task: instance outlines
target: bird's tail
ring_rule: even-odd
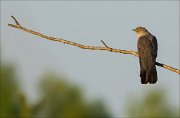
[[[146,76],[146,80],[151,84],[155,84],[156,83],[158,78],[157,79],[157,75],[156,66],[154,66],[154,68],[153,66],[149,72],[148,72]]]
[[[141,70],[140,72],[141,82],[143,84],[147,84],[148,82],[148,80],[146,78],[146,71],[145,70]]]

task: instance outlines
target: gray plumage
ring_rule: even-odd
[[[157,73],[155,64],[157,55],[158,46],[156,37],[154,36],[150,33],[144,28],[143,27],[139,27],[135,29],[135,30],[138,35],[138,40],[137,45],[139,56],[140,67],[140,71],[141,83],[143,84],[147,84],[149,82],[151,84],[152,84],[156,83],[157,79]]]

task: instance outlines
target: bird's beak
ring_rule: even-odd
[[[136,31],[136,29],[131,30],[134,31]]]

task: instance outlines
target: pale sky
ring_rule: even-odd
[[[64,76],[68,77],[70,82],[74,83],[82,87],[87,98],[99,98],[104,100],[106,104],[112,112],[114,116],[124,116],[123,108],[128,97],[132,95],[139,96],[143,96],[147,90],[163,88],[168,92],[168,99],[175,104],[179,104],[179,87],[180,83],[179,75],[163,68],[157,67],[158,77],[158,82],[154,85],[143,85],[140,83],[139,70],[139,59],[131,55],[125,55],[116,53],[112,53],[104,51],[99,51],[83,50],[78,48],[47,40],[41,38],[7,26],[8,23],[15,23],[10,16],[15,16],[24,27],[34,30],[50,36],[59,37],[86,45],[102,46],[100,40],[102,40],[112,47],[121,49],[136,50],[137,38],[132,29],[138,26],[142,26],[147,28],[157,38],[159,46],[157,61],[179,68],[179,5],[178,1],[149,1],[144,2],[140,1],[97,1],[88,2],[78,1],[50,1],[39,2],[31,1],[27,2],[19,1],[14,2],[12,1],[1,1],[1,55],[3,60],[7,62],[11,62],[16,64],[19,78],[21,86],[31,102],[37,99],[37,83],[39,78],[48,70],[52,70]]]

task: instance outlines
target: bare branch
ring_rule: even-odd
[[[128,50],[124,50],[112,48],[108,46],[101,40],[102,44],[103,42],[104,47],[100,46],[92,46],[84,45],[74,42],[62,39],[62,38],[49,37],[49,36],[34,31],[21,26],[17,20],[12,16],[12,17],[14,20],[16,24],[15,25],[13,24],[8,24],[8,26],[12,26],[11,27],[19,29],[24,31],[38,36],[52,41],[55,41],[70,45],[81,48],[81,49],[96,50],[103,50],[111,52],[126,54],[128,54],[133,55],[137,57],[139,56],[137,51]],[[174,72],[180,74],[180,70],[172,67],[168,65],[163,64],[158,62],[156,62],[156,65],[160,67],[162,67],[169,70]]]

